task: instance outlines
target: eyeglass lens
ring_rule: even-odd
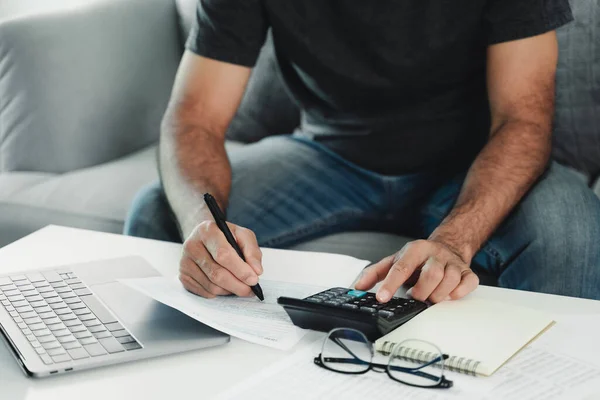
[[[361,332],[349,329],[337,329],[331,331],[327,339],[325,340],[321,354],[322,362],[326,367],[336,371],[350,373],[356,373],[365,371],[369,369],[372,358],[372,349],[371,345],[367,339]]]
[[[407,340],[396,345],[390,356],[388,367],[388,372],[392,378],[408,384],[425,387],[437,385],[442,379],[443,373],[443,356],[439,348],[432,344],[418,340]]]

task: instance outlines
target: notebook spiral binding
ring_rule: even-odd
[[[480,363],[480,362],[472,359],[463,357],[452,356],[443,362],[444,367],[450,371],[457,372],[473,376],[477,376],[477,369]],[[402,346],[396,351],[395,356],[401,359],[414,362],[420,362],[425,363],[429,362],[439,355],[437,353],[427,352],[412,348]],[[395,349],[396,343],[385,341],[380,351],[384,355],[390,355]],[[441,364],[436,364],[437,367],[441,367]]]

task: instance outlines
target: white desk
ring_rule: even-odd
[[[6,348],[0,344],[0,398],[10,400],[59,399],[63,400],[84,398],[92,400],[143,399],[211,398],[236,381],[245,377],[247,373],[269,365],[285,356],[284,352],[251,344],[232,338],[231,343],[220,347],[197,351],[191,353],[109,367],[41,380],[34,380],[26,378]],[[172,276],[177,272],[181,245],[60,227],[49,226],[0,250],[0,272],[4,273],[135,254],[145,257],[161,274]],[[560,322],[560,315],[570,313],[583,314],[600,313],[600,301],[594,301],[487,287],[478,287],[474,295],[527,306],[552,313]]]

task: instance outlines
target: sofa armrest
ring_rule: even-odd
[[[88,4],[0,21],[0,171],[37,171],[61,173],[110,161],[144,147],[158,139],[161,119],[168,101],[173,81],[181,55],[176,8],[174,2],[162,0],[93,0]]]

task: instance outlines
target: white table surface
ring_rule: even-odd
[[[5,346],[0,345],[0,399],[18,400],[86,399],[90,400],[145,399],[210,398],[229,387],[231,383],[245,378],[249,371],[257,371],[285,357],[287,353],[256,345],[232,338],[231,342],[224,346],[196,351],[189,353],[136,362],[37,380],[26,378]],[[139,255],[145,258],[162,274],[172,276],[176,273],[182,245],[54,226],[49,226],[26,237],[0,250],[0,273],[6,273],[128,255]],[[481,286],[472,295],[530,307],[549,312],[560,322],[560,315],[575,314],[600,314],[600,301],[595,301]],[[302,342],[307,344],[311,338],[309,334]]]

